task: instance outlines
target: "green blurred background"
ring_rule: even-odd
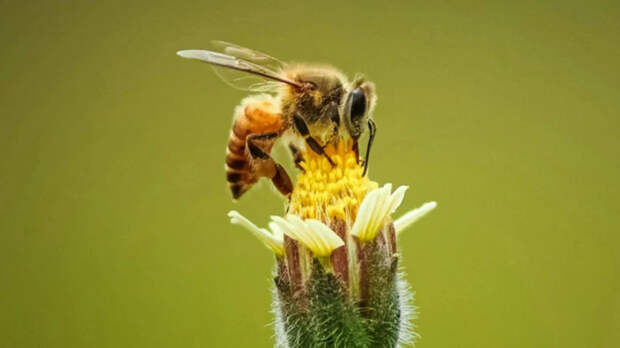
[[[285,60],[330,62],[350,75],[361,71],[378,85],[379,103],[375,114],[379,129],[370,175],[377,181],[412,185],[401,212],[433,199],[440,207],[403,236],[401,242],[407,276],[417,293],[419,347],[617,347],[620,341],[620,258],[615,249],[619,246],[620,110],[620,10],[618,3],[542,2],[381,2],[168,2],[2,1],[0,70],[2,75],[0,133],[0,347],[270,347],[273,343],[269,314],[272,255],[246,232],[227,223],[226,212],[235,208],[262,225],[284,205],[265,183],[234,204],[224,183],[223,160],[233,109],[246,94],[223,85],[207,66],[177,58],[177,49],[207,48],[211,39],[225,40],[266,51]]]

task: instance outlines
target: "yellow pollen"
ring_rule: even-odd
[[[299,216],[303,219],[318,219],[324,221],[338,219],[354,221],[359,206],[365,194],[369,191],[378,187],[377,183],[369,180],[367,176],[362,176],[363,166],[357,163],[356,155],[352,148],[352,142],[340,141],[337,146],[330,145],[324,149],[327,154],[334,163],[333,167],[325,157],[317,154],[311,150],[303,151],[304,161],[300,163],[304,171],[298,175],[298,180],[291,197],[289,212]]]

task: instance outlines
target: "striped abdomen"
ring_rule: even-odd
[[[253,161],[247,149],[246,143],[248,136],[255,134],[261,134],[273,132],[280,133],[282,129],[283,123],[282,117],[276,103],[272,97],[267,95],[261,95],[244,99],[241,104],[236,110],[228,144],[226,155],[226,177],[234,199],[237,199],[253,185],[262,176],[268,176]],[[269,153],[275,139],[266,141],[264,140],[260,141],[262,148],[265,152]]]

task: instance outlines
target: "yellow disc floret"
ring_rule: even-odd
[[[370,180],[366,176],[362,176],[363,167],[357,160],[357,155],[353,149],[352,142],[340,141],[336,146],[330,145],[324,150],[336,166],[331,165],[325,156],[319,155],[308,148],[303,154],[304,161],[300,163],[304,170],[298,176],[298,181],[292,194],[289,212],[299,216],[303,219],[318,219],[324,221],[337,219],[354,221],[359,206],[367,192],[378,187],[377,183]]]

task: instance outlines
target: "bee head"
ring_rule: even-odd
[[[286,92],[283,99],[284,112],[290,114],[296,113],[304,119],[313,135],[323,141],[328,141],[338,134],[347,135],[356,140],[367,129],[368,119],[376,101],[374,84],[361,78],[356,78],[353,83],[349,84],[345,76],[335,69],[327,66],[300,66],[290,70],[289,78],[301,87],[289,86],[285,87]]]

